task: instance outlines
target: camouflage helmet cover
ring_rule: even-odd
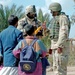
[[[36,13],[36,10],[35,5],[29,5],[28,7],[27,5],[25,12],[26,14],[31,13]]]
[[[49,10],[56,11],[61,11],[62,9],[61,5],[59,3],[55,2],[51,4],[50,3]]]

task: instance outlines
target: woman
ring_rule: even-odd
[[[41,54],[42,56],[41,55],[42,58],[46,56],[46,49],[44,45],[41,40],[37,39],[37,40],[34,44],[34,46],[33,46],[36,52],[37,57],[39,57]],[[37,38],[34,36],[34,26],[30,25],[26,25],[25,28],[25,29],[27,36],[23,39],[25,39],[27,44],[30,45],[33,40]],[[21,70],[19,65],[18,71],[18,75],[42,75],[42,69],[43,71],[42,65],[41,58],[39,58],[37,62],[37,65],[35,71],[32,73],[27,74],[27,73],[21,71]],[[24,40],[23,40],[21,41],[20,41],[13,51],[14,56],[18,58],[19,58],[19,55],[23,47],[24,48],[25,47]]]

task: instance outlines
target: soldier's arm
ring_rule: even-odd
[[[18,24],[17,29],[18,29],[23,32],[24,30],[23,25],[25,21],[25,18],[21,19],[18,21]]]
[[[42,22],[38,20],[38,26],[41,26],[42,23],[40,23]]]
[[[60,27],[59,32],[59,37],[57,42],[57,46],[63,48],[65,42],[67,41],[68,37],[68,28],[69,22],[67,17],[65,16],[61,16],[59,22]]]

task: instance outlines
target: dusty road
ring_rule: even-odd
[[[67,67],[68,71],[67,70],[67,75],[75,75],[75,66],[73,67]],[[54,75],[52,71],[49,71],[49,69],[47,69],[47,74],[45,75]]]

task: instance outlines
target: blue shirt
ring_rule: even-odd
[[[16,62],[17,60],[14,56],[12,52],[12,51],[21,39],[23,39],[22,32],[21,32],[15,27],[11,25],[9,27],[4,30],[0,33],[0,56],[3,56],[3,65],[7,67],[15,67],[16,66]]]

